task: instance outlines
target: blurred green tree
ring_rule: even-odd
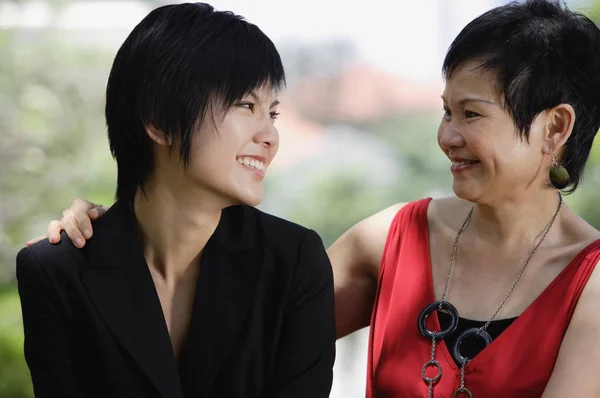
[[[17,252],[27,239],[45,231],[48,221],[60,215],[60,211],[75,197],[80,196],[111,204],[115,178],[115,169],[106,142],[103,115],[103,95],[105,80],[97,76],[107,76],[112,57],[102,50],[74,40],[62,32],[50,28],[41,30],[4,29],[0,31],[0,127],[3,136],[0,145],[0,251],[0,397],[13,398],[33,398],[29,373],[23,355],[23,338],[19,300],[14,283],[14,261]]]

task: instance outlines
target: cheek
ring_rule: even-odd
[[[231,150],[225,139],[217,136],[213,139],[202,139],[193,144],[190,154],[190,161],[188,171],[192,169],[194,174],[208,177],[211,175],[221,175],[229,171],[235,160],[235,151]]]
[[[274,137],[269,148],[269,155],[272,160],[276,155],[278,153],[280,141],[280,137],[279,132],[275,129]]]
[[[537,154],[541,153],[536,147],[522,143],[524,144],[515,147],[510,157],[515,169],[515,173],[521,173],[528,174],[530,170],[536,169],[539,164],[539,156],[536,156],[536,152]]]
[[[494,150],[494,156],[495,164],[499,172],[509,174],[511,178],[517,178],[521,175],[529,175],[530,171],[535,169],[535,147],[527,144],[528,143],[515,137],[514,139],[508,139],[499,144]]]
[[[441,141],[444,130],[443,122],[438,126],[437,133],[437,142],[439,147],[443,152],[447,154],[447,152],[443,147]]]

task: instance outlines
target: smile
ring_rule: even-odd
[[[236,159],[238,163],[247,167],[255,169],[260,171],[264,171],[265,170],[265,166],[264,162],[263,162],[251,157],[240,157]]]
[[[468,170],[469,170],[479,164],[480,164],[480,161],[453,161],[450,167],[451,172],[455,175],[459,174]]]
[[[461,166],[471,165],[473,164],[480,163],[479,161],[475,160],[471,160],[469,161],[454,161],[452,162],[452,166],[456,167]]]

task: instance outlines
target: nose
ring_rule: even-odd
[[[254,137],[254,142],[266,148],[277,148],[279,143],[279,135],[278,131],[273,123],[271,119],[257,132],[257,133]]]
[[[465,145],[464,139],[454,124],[452,122],[448,123],[442,123],[439,128],[438,133],[438,142],[441,149],[446,152],[456,148],[459,148]]]

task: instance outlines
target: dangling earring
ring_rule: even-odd
[[[552,155],[552,166],[549,172],[549,178],[552,185],[557,189],[563,189],[568,186],[569,182],[569,174],[565,167],[557,163],[553,155]]]

